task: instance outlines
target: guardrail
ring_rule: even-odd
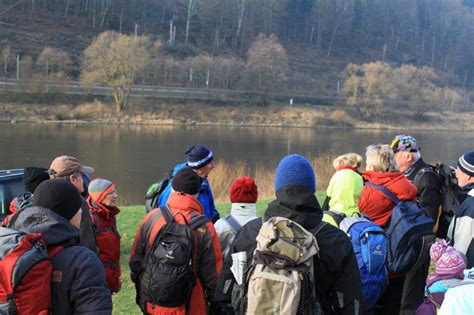
[[[226,102],[254,102],[264,98],[282,102],[289,102],[292,98],[294,103],[307,103],[317,105],[328,105],[346,99],[335,94],[326,94],[284,93],[263,93],[255,91],[230,90],[206,88],[193,88],[166,86],[135,85],[131,87],[130,97],[158,98],[173,99],[183,99]],[[29,93],[54,93],[72,95],[93,95],[104,96],[111,95],[112,91],[111,87],[86,85],[79,82],[71,81],[62,81],[4,80],[0,82],[0,89],[18,92]]]

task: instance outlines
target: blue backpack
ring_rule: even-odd
[[[386,266],[387,250],[387,239],[383,229],[366,218],[346,217],[341,221],[339,228],[347,234],[351,241],[357,261],[361,277],[363,293],[363,303],[365,311],[369,311],[375,307],[377,301],[382,294],[387,284],[387,270]]]
[[[400,201],[394,194],[384,187],[367,181],[366,184],[378,190],[393,201],[396,204],[392,211],[391,219],[385,228],[385,233],[388,239],[388,269],[392,272],[407,272],[422,264],[429,253],[429,248],[435,238],[433,233],[434,221],[419,204],[413,201]]]

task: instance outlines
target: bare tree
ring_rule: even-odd
[[[139,36],[135,37],[113,32],[104,32],[98,36],[88,48],[84,52],[84,59],[82,64],[81,81],[93,84],[102,84],[110,87],[116,104],[116,109],[118,112],[126,108],[131,88],[140,72],[144,70],[151,61],[151,55],[150,50],[159,47],[158,42],[153,45],[148,37],[144,36]]]
[[[332,48],[335,37],[342,20],[343,20],[347,7],[347,2],[346,0],[342,0],[343,4],[342,3],[342,7],[338,8],[337,1],[338,0],[334,0],[334,2],[336,13],[336,19],[330,41],[329,43],[327,57],[331,57]]]
[[[57,79],[64,79],[69,77],[68,73],[71,67],[71,59],[68,53],[59,49],[50,47],[45,47],[38,57],[35,65],[42,67],[41,68],[45,69],[45,74],[48,78],[52,76]]]
[[[13,55],[13,54],[9,46],[7,44],[2,50],[2,54],[4,66],[4,73],[5,77],[7,77],[8,71],[8,65],[12,59]]]
[[[198,0],[188,0],[187,12],[186,27],[185,40],[185,44],[188,44],[189,33],[190,23],[191,18],[196,14],[197,8]]]

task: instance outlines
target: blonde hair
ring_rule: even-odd
[[[333,165],[334,169],[338,170],[340,167],[345,166],[349,166],[357,169],[358,168],[360,167],[363,161],[363,159],[359,154],[355,153],[346,153],[348,154],[344,154],[337,157],[333,160]]]
[[[398,171],[398,168],[394,156],[393,152],[389,145],[385,144],[377,144],[375,145],[371,145],[366,148],[366,170],[371,170],[384,173]]]

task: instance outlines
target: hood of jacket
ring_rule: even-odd
[[[288,185],[279,189],[276,193],[277,199],[270,203],[264,215],[264,220],[266,221],[272,217],[281,216],[293,220],[307,229],[312,229],[318,225],[322,220],[323,212],[316,197],[312,191],[305,186],[293,185]]]
[[[44,240],[47,245],[55,245],[60,244],[68,240],[75,239],[79,242],[79,230],[70,224],[67,219],[49,209],[35,206],[23,209],[13,224],[13,228],[29,233],[41,233]]]
[[[167,204],[171,209],[184,212],[191,211],[197,212],[199,214],[203,215],[204,211],[200,203],[194,196],[177,192],[172,192],[168,200]]]
[[[395,172],[383,173],[371,171],[366,171],[361,173],[364,179],[378,185],[382,185],[396,195],[398,199],[403,200],[412,200],[416,198],[417,190],[415,186],[407,179],[403,173],[399,172]]]
[[[358,173],[349,169],[345,169],[336,172],[331,179],[327,191],[327,196],[330,197],[329,205],[329,209],[334,211],[341,212],[350,217],[354,212],[359,213],[358,203],[363,187],[363,179]]]
[[[249,218],[254,218],[258,215],[256,214],[257,208],[255,203],[232,203],[231,208],[230,214],[235,217],[244,219]]]
[[[100,216],[106,218],[104,219],[109,220],[111,216],[116,216],[120,211],[118,207],[108,207],[102,204],[103,203],[98,203],[91,199],[90,195],[87,200],[87,203],[90,208],[91,211],[96,213]]]

